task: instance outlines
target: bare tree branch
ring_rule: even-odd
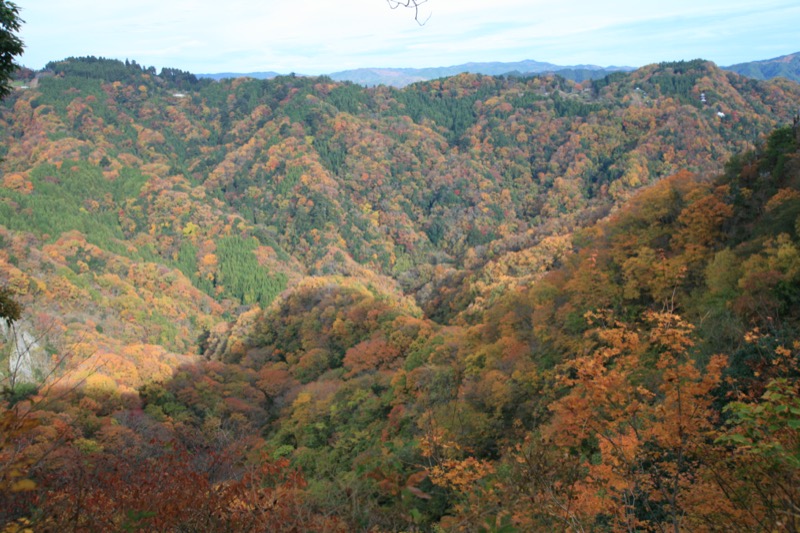
[[[428,0],[386,0],[391,9],[396,9],[399,7],[413,9],[415,14],[415,21],[421,26],[425,24],[430,18],[430,13],[423,21],[420,17],[420,6],[428,2]]]

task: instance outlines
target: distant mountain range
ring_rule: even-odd
[[[515,62],[485,62],[479,63],[473,62],[454,66],[431,68],[366,68],[342,71],[330,74],[331,78],[337,81],[349,81],[363,85],[370,86],[383,84],[401,87],[416,82],[448,77],[463,73],[470,73],[488,75],[527,75],[554,72],[574,81],[582,81],[586,79],[595,79],[604,77],[611,72],[620,71],[633,71],[633,67],[619,67],[615,66],[605,67],[593,65],[560,66],[552,63],[529,60]]]
[[[215,73],[201,74],[195,74],[199,78],[209,78],[218,81],[224,79],[230,79],[243,77],[255,79],[271,79],[282,74],[272,71],[267,72],[234,73],[232,72]]]
[[[467,73],[393,89],[305,76],[203,80],[188,72],[93,56],[50,62],[46,72],[22,71],[15,90],[0,102],[0,479],[0,531],[102,529],[237,531],[449,530],[483,522],[494,531],[547,531],[562,523],[585,530],[621,530],[636,522],[657,530],[718,523],[720,528],[779,531],[800,504],[800,466],[797,461],[800,330],[800,145],[790,124],[800,101],[800,83],[746,79],[703,60],[665,62],[579,84],[557,76],[495,76]]]
[[[635,67],[584,65],[565,66],[532,60],[525,60],[517,62],[473,62],[452,66],[428,68],[364,68],[340,71],[328,74],[334,81],[348,81],[365,86],[385,85],[403,87],[412,83],[447,77],[467,72],[486,75],[514,75],[521,76],[546,73],[555,73],[565,78],[578,82],[590,79],[600,79],[612,72],[620,71],[629,72]],[[755,79],[764,80],[781,77],[800,82],[800,52],[771,59],[738,64],[722,68]],[[229,78],[246,77],[257,79],[271,79],[281,74],[270,71],[268,72],[234,73],[230,72],[221,73],[197,74],[198,77],[217,80]]]
[[[348,81],[366,86],[388,85],[402,88],[412,83],[453,76],[463,73],[470,73],[488,75],[515,75],[520,76],[545,73],[557,73],[565,78],[580,82],[585,80],[602,78],[612,72],[621,71],[629,72],[635,69],[633,67],[619,66],[604,67],[593,65],[562,66],[546,62],[531,60],[515,62],[472,62],[464,64],[444,67],[422,68],[365,68],[341,71],[328,74],[334,81]],[[248,77],[256,79],[270,79],[280,74],[273,72],[254,72],[252,73],[225,73],[197,74],[198,77],[218,80],[227,78]]]
[[[800,52],[790,54],[771,59],[738,64],[721,68],[752,78],[762,80],[771,79],[777,77],[783,77],[800,83]]]

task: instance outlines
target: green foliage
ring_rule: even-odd
[[[759,80],[766,80],[780,77],[797,82],[800,81],[800,55],[796,54],[787,55],[776,58],[772,60],[758,61],[733,65],[725,68],[739,74]]]
[[[482,83],[476,91],[468,91],[464,96],[459,96],[455,89],[433,89],[431,82],[420,84],[415,84],[404,89],[397,94],[397,102],[402,105],[402,112],[412,118],[416,122],[420,122],[425,119],[431,120],[443,129],[446,137],[451,143],[456,144],[460,142],[463,135],[475,122],[477,118],[473,107],[475,102],[491,94],[494,83]]]
[[[4,386],[0,392],[0,398],[8,402],[10,406],[13,406],[20,402],[26,401],[37,394],[39,390],[39,385],[32,383],[23,382],[21,383],[16,383],[12,389]]]
[[[11,290],[6,287],[0,287],[0,318],[4,320],[7,325],[21,318],[23,307],[16,300]]]
[[[40,80],[39,87],[39,97],[31,104],[37,107],[44,105],[54,106],[53,107],[57,114],[62,115],[66,114],[67,106],[78,96],[82,97],[93,96],[102,102],[103,96],[102,85],[101,81],[95,78],[73,77],[45,77]]]
[[[31,170],[30,177],[34,190],[29,196],[4,189],[0,190],[0,194],[12,201],[0,202],[0,223],[11,229],[34,232],[54,240],[64,232],[77,230],[84,234],[90,242],[117,252],[126,253],[127,248],[120,243],[124,238],[119,222],[116,204],[108,204],[102,200],[106,194],[117,202],[136,194],[146,179],[138,170],[124,169],[119,179],[107,180],[100,169],[85,162],[65,161],[61,166],[41,165]]]
[[[766,148],[761,161],[761,168],[763,172],[768,172],[773,174],[772,179],[778,182],[782,181],[785,177],[787,157],[794,153],[797,149],[797,136],[795,130],[789,127],[783,127],[776,130],[770,134],[766,144]]]
[[[92,56],[72,57],[59,61],[51,61],[44,68],[66,77],[74,77],[92,79],[98,79],[108,82],[119,81],[129,83],[135,83],[141,80],[144,73],[155,74],[154,67],[147,68],[138,65],[135,61],[131,62]]]
[[[569,98],[565,99],[561,97],[556,93],[553,97],[553,103],[556,115],[560,117],[586,117],[601,110],[601,106],[597,104],[588,104],[579,100]]]
[[[599,94],[602,89],[609,86],[618,84],[630,78],[631,74],[624,72],[614,72],[602,78],[592,81],[592,87],[595,94]]]
[[[730,416],[728,423],[731,428],[729,433],[719,438],[719,441],[736,446],[742,446],[745,453],[756,455],[765,460],[767,470],[774,472],[800,470],[800,445],[792,436],[800,432],[800,399],[797,395],[796,383],[786,378],[779,378],[769,382],[759,401],[754,403],[731,402],[724,409]]]
[[[214,287],[213,282],[206,277],[201,275],[198,270],[197,257],[198,252],[197,247],[187,240],[183,240],[178,253],[178,257],[175,263],[177,268],[192,281],[193,285],[210,295],[213,295]]]
[[[199,79],[193,74],[189,72],[174,68],[163,67],[158,75],[160,79],[165,80],[168,84],[171,87],[179,89],[195,89],[201,86],[213,83],[211,79]]]
[[[287,279],[285,275],[281,273],[272,274],[264,267],[260,267],[253,252],[259,243],[254,239],[244,239],[240,237],[224,237],[217,242],[217,254],[219,261],[219,269],[220,275],[217,283],[225,288],[226,294],[236,298],[246,305],[258,303],[265,308],[281,292],[286,288]]]
[[[328,97],[331,104],[343,112],[352,114],[356,114],[362,111],[364,107],[369,106],[369,100],[367,94],[361,87],[351,83],[338,84],[329,92]]]
[[[19,15],[19,8],[15,3],[5,0],[0,1],[0,98],[3,98],[10,94],[12,90],[10,84],[12,76],[19,67],[15,59],[22,54],[24,49],[24,45],[17,34],[21,27],[22,21]]]
[[[736,240],[748,240],[753,234],[777,236],[780,232],[794,234],[797,230],[793,226],[799,206],[796,199],[789,198],[765,213],[764,206],[781,188],[797,188],[797,167],[788,165],[793,159],[798,147],[792,127],[778,128],[769,135],[761,156],[757,157],[755,153],[743,154],[733,158],[729,162],[722,182],[730,186],[734,199],[735,215],[731,222],[731,232]]]
[[[0,124],[10,143],[0,193],[1,274],[42,322],[56,316],[59,330],[100,352],[104,367],[80,399],[59,401],[56,427],[75,428],[59,442],[70,448],[57,457],[95,461],[121,450],[146,465],[174,440],[192,450],[192,478],[222,480],[190,495],[206,499],[236,486],[240,512],[254,509],[267,480],[245,490],[234,483],[267,457],[288,459],[310,479],[291,493],[303,499],[303,512],[341,518],[344,530],[431,530],[465,524],[488,531],[545,531],[574,519],[574,529],[613,529],[621,523],[609,508],[643,521],[630,528],[666,528],[674,511],[688,531],[719,522],[685,504],[707,496],[734,505],[706,485],[684,500],[673,493],[711,481],[706,460],[737,485],[760,479],[743,446],[780,443],[787,456],[792,394],[763,396],[778,378],[793,386],[800,314],[800,203],[796,143],[784,129],[773,134],[763,149],[733,162],[724,177],[714,181],[676,170],[692,166],[703,175],[720,168],[724,155],[769,127],[800,93],[794,87],[742,83],[701,62],[658,65],[596,81],[594,92],[559,76],[502,79],[465,75],[397,90],[334,84],[330,79],[288,77],[196,84],[187,73],[88,58],[54,65],[62,74],[16,96]],[[695,93],[730,96],[730,120],[724,125],[697,108]],[[112,526],[152,527],[160,517],[117,514]],[[197,346],[209,360],[178,367],[188,356]],[[741,406],[722,411],[733,390],[744,395]],[[715,442],[726,415],[734,438]],[[163,90],[171,84],[192,92],[180,98]],[[786,460],[787,481],[796,481],[793,462]],[[697,409],[674,410],[687,397]],[[703,414],[686,424],[680,417],[687,412]],[[690,449],[669,440],[685,434]],[[43,475],[64,466],[42,465]],[[49,491],[74,485],[72,477]]]

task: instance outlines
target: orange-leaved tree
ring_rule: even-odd
[[[704,477],[702,460],[707,452],[708,443],[716,436],[713,392],[719,384],[727,360],[721,356],[713,356],[702,371],[690,355],[692,346],[692,326],[675,314],[668,312],[647,312],[638,329],[617,320],[608,313],[590,313],[586,316],[595,327],[591,332],[599,344],[590,353],[565,364],[562,383],[570,389],[566,395],[552,404],[553,418],[542,433],[556,445],[569,451],[568,456],[581,464],[585,475],[575,480],[571,500],[562,508],[572,514],[563,518],[589,529],[602,522],[610,522],[614,528],[628,531],[669,528],[678,531],[693,528],[715,509],[713,501],[722,498],[718,486]]]

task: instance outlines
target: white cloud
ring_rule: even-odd
[[[87,55],[134,59],[145,65],[172,66],[198,72],[275,70],[317,73],[366,66],[440,66],[472,61],[533,59],[557,63],[642,64],[653,61],[702,57],[725,63],[765,58],[758,53],[774,50],[776,55],[798,51],[793,49],[800,10],[795,1],[761,0],[756,8],[751,1],[735,0],[677,0],[655,7],[641,0],[591,1],[493,0],[431,0],[421,8],[432,16],[423,28],[417,25],[408,9],[391,10],[384,0],[351,0],[347,2],[312,0],[229,0],[224,3],[208,0],[29,0],[20,2],[26,24],[21,35],[28,48],[22,62],[36,69],[48,61],[70,56]]]

